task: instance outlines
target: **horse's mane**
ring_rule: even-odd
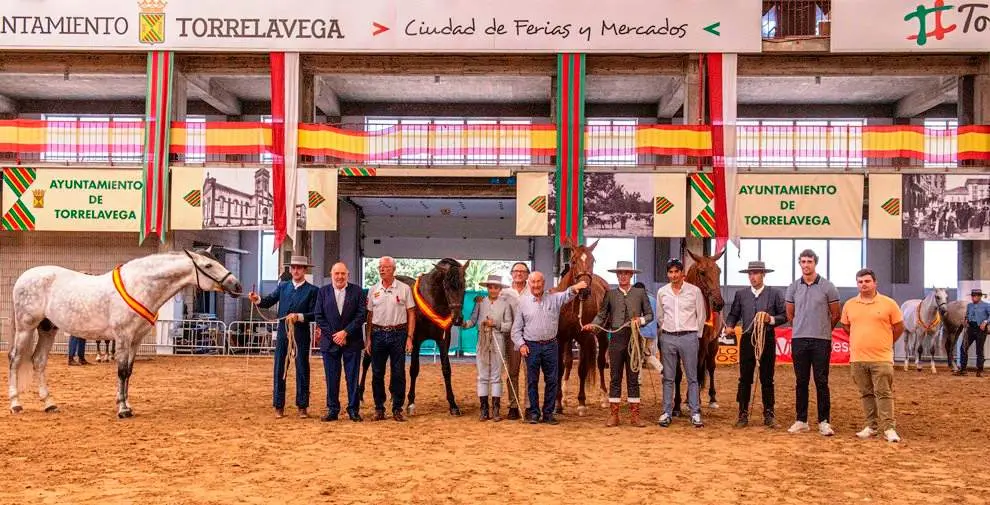
[[[443,258],[436,264],[447,266],[446,270],[435,268],[434,271],[438,273],[451,289],[461,289],[464,287],[460,273],[462,266],[459,262],[451,258]]]

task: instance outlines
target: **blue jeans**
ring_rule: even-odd
[[[86,340],[75,336],[70,336],[68,344],[69,349],[68,352],[68,356],[70,359],[77,356],[80,360],[84,360],[84,353],[86,344]]]
[[[558,343],[556,339],[549,343],[530,341],[525,342],[529,350],[529,354],[526,358],[527,362],[527,389],[529,401],[528,415],[539,415],[539,398],[538,389],[539,377],[541,370],[544,377],[544,400],[542,408],[542,419],[547,420],[552,416],[556,402],[558,383],[558,372],[559,348]]]
[[[372,331],[372,369],[373,375],[372,382],[373,396],[376,410],[383,410],[386,397],[384,380],[386,361],[390,366],[390,378],[389,391],[392,397],[392,412],[401,411],[404,403],[405,387],[405,343],[408,332],[404,329],[389,331],[376,330]]]
[[[310,345],[311,339],[308,334],[301,335],[297,332],[295,336],[296,349],[295,364],[295,378],[296,390],[295,401],[297,408],[304,409],[309,407],[310,377]],[[288,337],[283,331],[277,335],[275,351],[273,396],[273,407],[277,409],[283,409],[285,405],[286,387],[286,358],[288,354]]]
[[[360,399],[358,395],[360,365],[361,361],[361,349],[351,350],[334,345],[327,351],[322,353],[323,363],[327,387],[327,401],[328,415],[333,416],[339,415],[340,409],[339,395],[342,364],[347,387],[347,412],[352,415],[358,415],[360,408]]]

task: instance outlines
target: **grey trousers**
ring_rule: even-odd
[[[674,335],[662,331],[660,338],[660,347],[663,369],[662,375],[663,389],[663,413],[669,416],[673,413],[674,385],[678,361],[680,360],[688,384],[687,399],[688,407],[691,414],[700,414],[700,396],[697,372],[698,364],[699,340],[697,332],[692,332],[681,335]]]

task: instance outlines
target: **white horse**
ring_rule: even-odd
[[[16,281],[13,291],[14,315],[14,339],[9,355],[9,395],[11,412],[17,414],[23,410],[18,395],[30,386],[32,365],[39,382],[39,396],[44,403],[46,412],[58,412],[47,385],[45,370],[49,353],[58,329],[82,338],[113,338],[119,351],[116,356],[118,374],[117,413],[119,418],[132,417],[133,413],[128,403],[128,386],[136,353],[143,339],[154,334],[157,311],[181,289],[191,286],[207,291],[226,292],[237,298],[241,293],[241,286],[237,278],[221,264],[209,249],[158,254],[132,260],[103,275],[91,276],[56,266],[38,266],[25,271]]]
[[[934,288],[923,300],[915,299],[907,300],[900,306],[904,322],[905,349],[904,368],[906,372],[909,368],[909,364],[912,354],[915,358],[915,364],[918,371],[923,370],[920,361],[923,349],[926,347],[930,353],[930,365],[932,374],[936,373],[935,360],[936,341],[942,326],[941,314],[945,311],[949,299],[945,288]]]

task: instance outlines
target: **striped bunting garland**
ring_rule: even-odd
[[[354,177],[369,176],[376,176],[376,168],[372,167],[340,167],[337,173],[341,176],[350,176]]]
[[[144,184],[139,239],[139,243],[143,243],[149,235],[157,234],[163,244],[166,239],[166,232],[168,228],[168,157],[170,149],[172,93],[172,85],[174,69],[174,53],[169,51],[152,51],[148,53],[147,76],[148,87],[146,101],[144,158],[142,163]]]
[[[190,190],[183,198],[190,206],[195,207],[201,207],[201,190]]]
[[[538,213],[546,213],[547,209],[547,197],[544,195],[535,197],[528,202],[528,206]]]
[[[881,208],[891,216],[896,216],[900,215],[900,198],[890,198],[882,204]]]
[[[315,191],[308,191],[308,208],[316,208],[326,201],[326,200],[319,192]]]
[[[674,206],[666,197],[659,196],[654,198],[654,208],[655,214],[660,215],[665,214],[671,210]]]
[[[0,220],[0,228],[7,231],[31,231],[35,229],[35,218],[22,201],[18,199],[11,208]]]
[[[15,168],[8,168],[4,170],[4,182],[18,198],[26,192],[29,186],[33,183],[36,178],[36,169],[30,168],[24,168],[19,167]]]
[[[583,219],[585,142],[585,55],[578,53],[557,54],[557,106],[556,123],[558,127],[557,144],[557,171],[556,184],[557,206],[555,245],[558,249],[562,241],[578,244],[583,242]]]

